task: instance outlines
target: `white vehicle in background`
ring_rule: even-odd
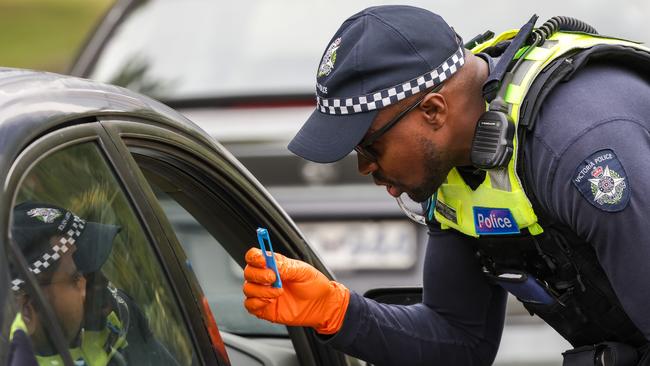
[[[356,158],[353,154],[334,164],[314,164],[292,155],[285,147],[315,107],[315,73],[325,46],[343,20],[363,8],[388,2],[382,1],[264,1],[226,2],[220,1],[118,0],[99,25],[70,70],[71,74],[120,85],[162,100],[191,119],[218,140],[252,172],[296,222],[312,246],[343,284],[361,293],[372,288],[394,286],[420,286],[426,230],[407,219],[390,196],[368,178],[356,174]],[[490,29],[496,33],[521,26],[536,12],[540,17],[540,23],[555,15],[573,16],[590,24],[603,34],[646,41],[650,39],[650,26],[644,16],[650,13],[650,3],[637,0],[614,6],[604,0],[525,2],[513,0],[496,0],[490,3],[464,0],[443,2],[404,1],[440,13],[466,41]],[[561,362],[561,351],[570,348],[569,344],[536,317],[532,317],[512,300],[496,365],[555,365]]]

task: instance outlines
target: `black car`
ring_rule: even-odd
[[[268,227],[275,251],[307,262],[331,276],[286,213],[277,205],[257,180],[222,146],[182,115],[154,100],[122,88],[55,74],[0,68],[0,171],[4,179],[0,199],[0,234],[4,255],[0,257],[0,295],[3,305],[1,316],[0,364],[8,364],[11,349],[14,365],[35,349],[42,364],[73,364],[81,358],[94,359],[94,364],[145,364],[200,365],[348,365],[357,362],[318,342],[310,329],[276,325],[254,318],[244,311],[241,289],[245,250],[256,245],[256,228]],[[60,231],[61,242],[39,241],[47,246],[45,253],[36,255],[24,238],[36,233],[39,227]],[[88,260],[102,267],[93,273],[82,271],[78,257],[92,248]],[[86,233],[111,231],[108,242]],[[71,271],[63,279],[57,279],[64,267]],[[91,339],[102,340],[93,346]],[[94,295],[96,303],[88,305]]]

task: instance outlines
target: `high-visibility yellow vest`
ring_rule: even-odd
[[[543,232],[532,206],[524,191],[521,181],[516,172],[519,144],[515,133],[513,144],[514,150],[507,167],[487,170],[484,181],[474,191],[467,185],[455,167],[452,169],[444,182],[433,197],[428,215],[429,220],[434,219],[439,222],[442,229],[454,229],[469,236],[478,237],[483,235],[518,234],[525,229],[532,235],[537,235]],[[505,101],[508,107],[509,114],[517,127],[519,123],[520,109],[532,83],[547,65],[570,52],[587,49],[597,45],[622,45],[649,52],[648,48],[634,42],[579,33],[557,32],[547,39],[542,45],[524,53],[522,48],[515,57],[525,54],[524,61],[514,72],[512,82],[506,86]],[[477,53],[502,41],[513,38],[518,30],[511,30],[475,47],[472,52]]]
[[[121,334],[115,341],[108,345],[108,349],[105,347],[110,335],[115,331],[106,327],[100,331],[88,331],[82,330],[80,346],[68,349],[73,360],[83,359],[88,366],[106,366],[118,350],[127,346],[126,338],[126,334]],[[43,356],[36,354],[36,359],[39,365],[44,366],[49,366],[64,365],[63,361],[60,355]],[[14,333],[18,330],[21,330],[28,334],[26,325],[20,313],[18,313],[14,319],[11,327],[10,338],[13,338]],[[115,312],[111,312],[107,318],[107,323],[114,329],[122,329],[122,324]]]

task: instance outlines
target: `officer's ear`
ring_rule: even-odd
[[[419,108],[424,114],[426,123],[430,125],[435,130],[437,130],[444,126],[448,118],[448,108],[447,101],[444,95],[437,93],[431,93],[424,97],[424,98],[420,104]]]

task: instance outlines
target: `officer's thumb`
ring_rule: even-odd
[[[247,251],[245,255],[245,259],[248,265],[259,268],[266,268],[266,264],[265,259],[260,249],[255,247],[252,247]]]

